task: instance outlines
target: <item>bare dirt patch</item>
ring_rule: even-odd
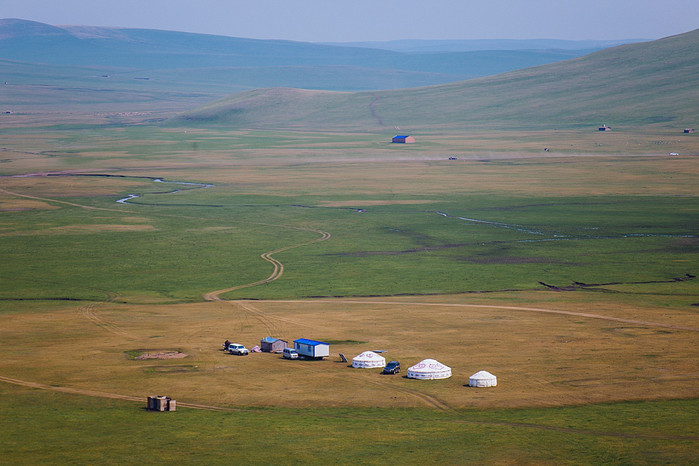
[[[184,358],[188,356],[188,354],[182,352],[176,351],[166,351],[164,352],[147,352],[140,355],[134,358],[136,360],[148,360],[155,359],[159,360],[170,359],[179,359]]]

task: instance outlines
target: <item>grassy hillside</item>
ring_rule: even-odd
[[[339,129],[343,128],[373,130],[399,127],[404,131],[468,127],[575,128],[605,123],[611,126],[662,124],[680,127],[696,125],[699,115],[699,29],[691,32],[647,43],[624,45],[571,60],[512,72],[497,76],[437,86],[390,91],[354,93],[313,92],[290,89],[257,90],[231,96],[181,116],[180,121],[245,127]]]

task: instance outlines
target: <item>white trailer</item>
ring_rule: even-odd
[[[327,343],[303,338],[301,339],[294,340],[294,347],[301,358],[312,359],[320,359],[329,356],[329,344]]]

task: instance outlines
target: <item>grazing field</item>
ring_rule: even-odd
[[[112,461],[124,464],[162,463],[202,464],[258,463],[268,461],[283,463],[383,464],[395,461],[410,464],[439,461],[444,464],[483,462],[530,464],[664,463],[685,464],[694,462],[697,440],[695,413],[698,407],[695,401],[620,403],[549,409],[468,410],[460,413],[441,412],[427,409],[294,409],[237,409],[228,411],[180,410],[175,413],[148,413],[127,401],[109,400],[27,389],[0,383],[1,430],[0,447],[7,458],[22,458],[18,463],[87,463]],[[42,439],[34,441],[39,425]]]
[[[690,462],[699,447],[696,416],[699,310],[696,163],[697,143],[664,130],[619,134],[536,132],[509,139],[493,134],[427,134],[413,146],[396,147],[387,134],[242,131],[82,124],[68,127],[46,127],[40,122],[0,130],[3,140],[0,185],[0,373],[2,450],[19,463],[45,461],[186,462],[332,461],[339,463],[421,462],[441,458],[443,462]],[[225,338],[251,346],[267,335],[291,340],[302,337],[331,341],[331,356],[323,361],[288,361],[266,353],[237,358],[220,351]],[[367,349],[385,349],[387,359],[400,359],[405,370],[394,377],[348,367],[337,355],[353,356]],[[452,367],[452,379],[422,382],[403,377],[408,366],[430,357]],[[147,395],[166,394],[178,400],[179,411],[161,415],[142,411]],[[469,389],[468,376],[484,368],[498,376],[498,388]],[[183,358],[137,359],[140,354],[185,353]],[[27,431],[48,430],[47,435],[27,440]]]

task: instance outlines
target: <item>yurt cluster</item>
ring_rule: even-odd
[[[408,368],[407,375],[408,378],[425,380],[433,380],[450,378],[452,374],[451,368],[434,359],[425,359]],[[387,365],[385,358],[379,354],[373,351],[365,351],[352,359],[352,367],[357,368],[382,368]],[[486,371],[482,370],[475,373],[469,377],[469,387],[493,387],[497,385],[497,380],[496,376]]]
[[[294,340],[292,348],[288,347],[288,341],[266,336],[260,341],[260,345],[254,347],[249,352],[243,345],[226,340],[223,345],[224,350],[232,354],[243,355],[262,352],[281,353],[283,359],[305,359],[318,360],[330,356],[329,343],[303,338]],[[407,378],[422,380],[433,380],[446,379],[452,377],[452,371],[450,367],[434,359],[425,359],[407,368]],[[398,361],[392,361],[387,364],[386,359],[379,353],[384,353],[384,350],[363,351],[352,359],[351,367],[363,369],[372,368],[383,368],[383,374],[394,374],[400,372],[400,365]],[[481,370],[470,376],[468,386],[473,387],[493,387],[497,385],[497,377],[487,371]],[[348,362],[345,356],[340,352],[341,361]]]

